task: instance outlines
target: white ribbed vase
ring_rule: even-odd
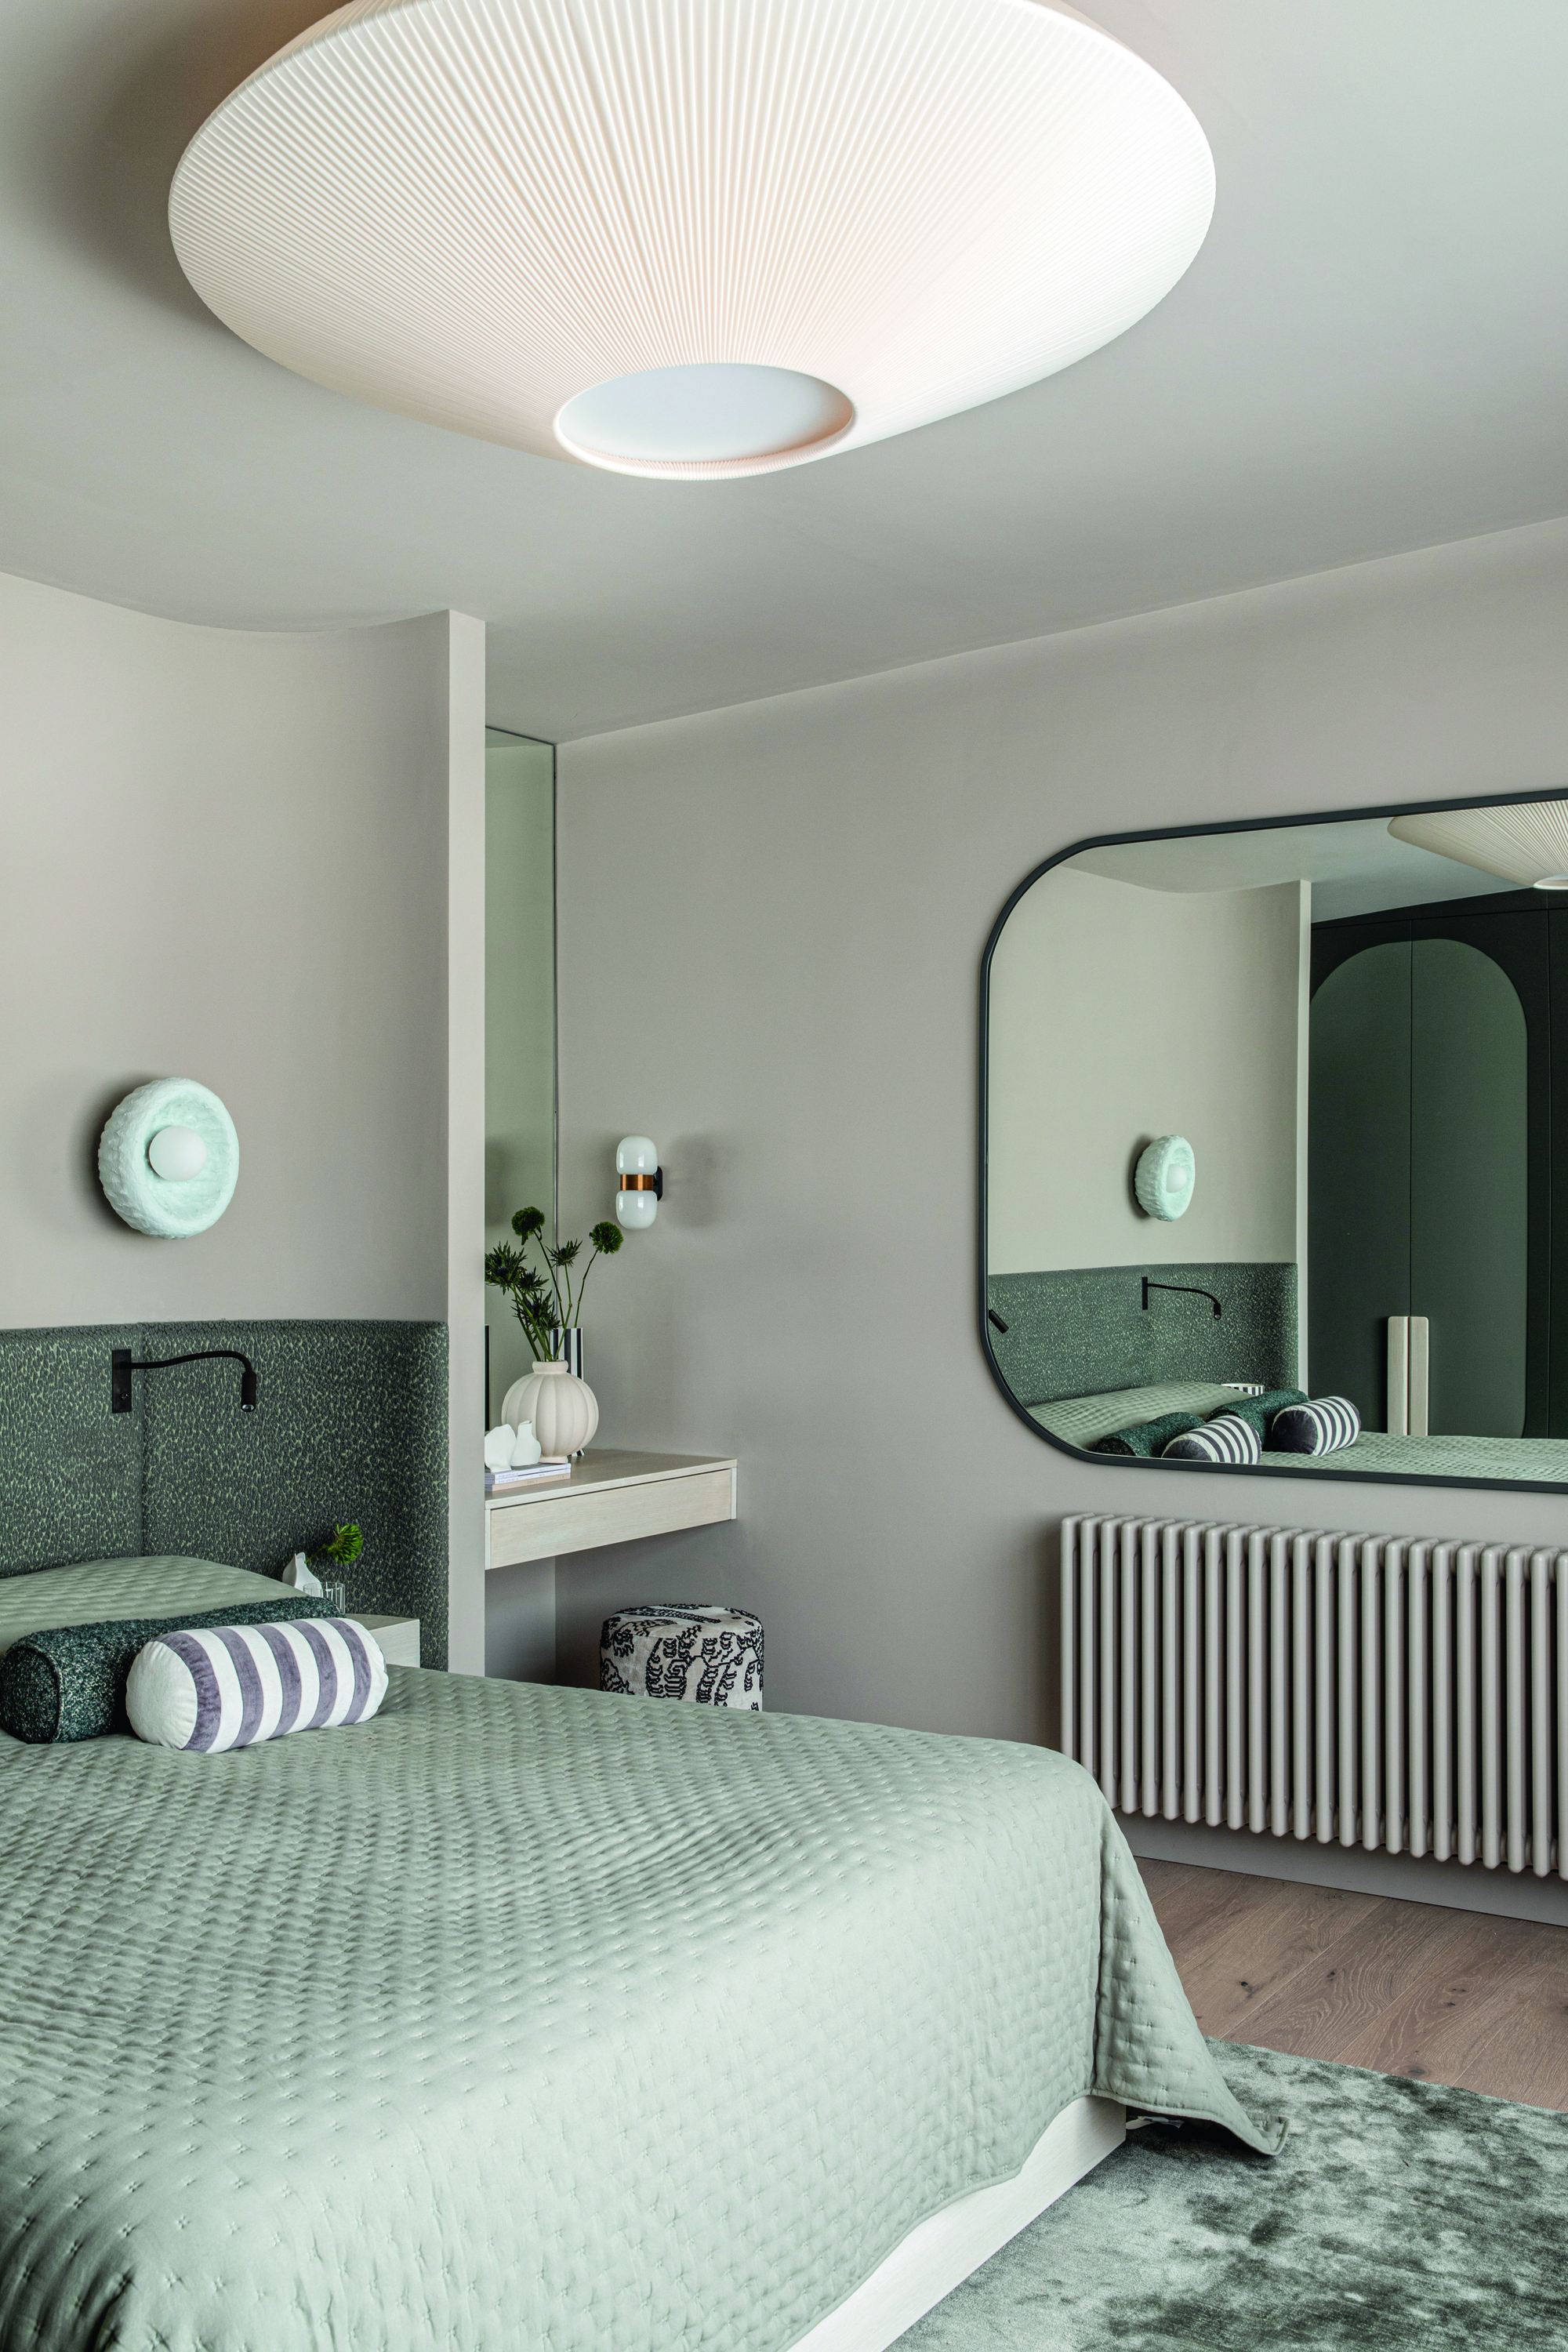
[[[534,1363],[531,1372],[511,1385],[503,1402],[502,1419],[515,1428],[530,1420],[547,1460],[564,1460],[582,1451],[590,1443],[598,1426],[599,1413],[596,1399],[585,1382],[569,1371],[563,1362]]]

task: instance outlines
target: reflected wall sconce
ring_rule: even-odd
[[[656,1144],[647,1137],[632,1136],[623,1139],[616,1150],[618,1187],[616,1202],[616,1215],[618,1223],[626,1232],[649,1228],[656,1220],[658,1202],[663,1197],[664,1181]]]
[[[1169,1134],[1150,1143],[1139,1156],[1134,1177],[1135,1198],[1146,1214],[1158,1221],[1173,1221],[1184,1214],[1191,1202],[1195,1178],[1195,1156],[1186,1138]]]

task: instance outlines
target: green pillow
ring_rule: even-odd
[[[1174,1436],[1201,1426],[1204,1416],[1194,1412],[1173,1412],[1100,1439],[1090,1450],[1125,1456],[1149,1457],[1163,1453],[1165,1444]]]
[[[300,1595],[280,1586],[277,1598],[196,1613],[99,1622],[36,1631],[20,1638],[0,1656],[0,1730],[30,1744],[77,1742],[127,1729],[123,1696],[131,1666],[147,1642],[176,1629],[271,1622],[289,1619],[331,1617],[334,1612],[324,1597]]]
[[[1268,1391],[1255,1396],[1241,1394],[1221,1410],[1247,1423],[1255,1431],[1262,1444],[1267,1445],[1268,1425],[1277,1413],[1307,1402],[1305,1391],[1287,1388]]]

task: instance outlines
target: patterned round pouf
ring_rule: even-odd
[[[715,1706],[749,1711],[763,1710],[763,1629],[760,1619],[743,1611],[714,1604],[653,1604],[619,1609],[604,1622],[601,1643],[601,1690],[613,1693],[681,1699]]]

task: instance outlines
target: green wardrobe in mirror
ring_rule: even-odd
[[[1351,1396],[1368,1427],[1509,1438],[1552,1433],[1548,1390],[1551,1265],[1551,910],[1539,901],[1502,905],[1492,897],[1482,912],[1447,906],[1314,926],[1310,1080],[1309,1365],[1312,1388]],[[1402,1325],[1391,1370],[1389,1318],[1411,1318],[1408,1392],[1405,1391]]]

